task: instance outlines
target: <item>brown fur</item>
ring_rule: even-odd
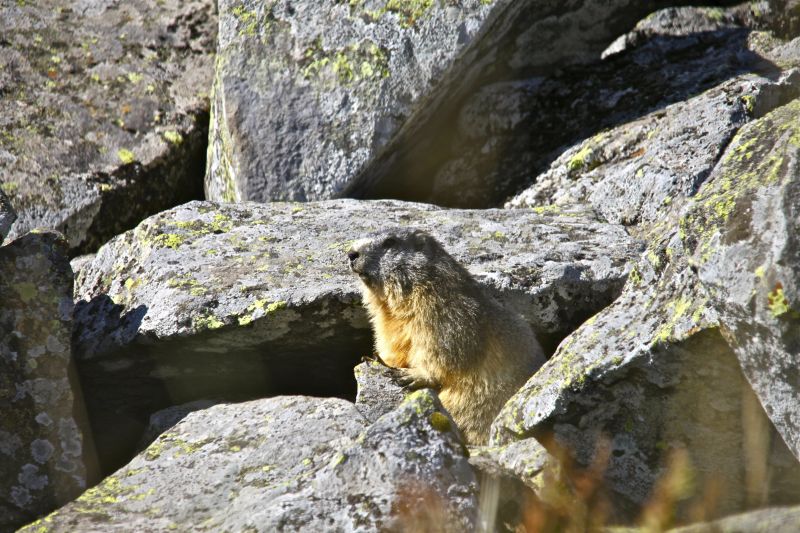
[[[493,420],[504,404],[545,361],[541,348],[527,323],[518,315],[504,308],[493,298],[431,237],[423,232],[400,229],[356,242],[349,251],[351,267],[361,278],[364,301],[373,325],[377,353],[386,364],[397,369],[413,387],[430,387],[438,389],[440,399],[471,444],[485,443]]]

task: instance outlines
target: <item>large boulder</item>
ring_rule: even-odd
[[[35,227],[55,228],[66,235],[72,254],[93,249],[153,213],[203,195],[198,176],[202,173],[207,142],[208,93],[213,73],[213,52],[216,30],[214,1],[140,0],[129,3],[94,0],[68,4],[55,0],[32,2],[9,2],[0,7],[0,91],[5,95],[0,104],[0,184],[20,215],[12,234],[18,236]]]
[[[478,486],[452,422],[431,391],[419,391],[409,396],[400,406],[370,425],[359,413],[355,405],[344,400],[303,397],[279,397],[232,405],[220,405],[190,414],[126,466],[70,504],[21,531],[117,531],[158,531],[207,529],[225,531],[288,531],[419,530],[433,527],[445,531],[462,531],[475,529]]]
[[[632,272],[621,297],[566,338],[549,361],[504,408],[494,426],[492,442],[501,447],[534,437],[557,455],[564,449],[584,467],[606,454],[602,477],[614,494],[613,504],[621,515],[630,516],[648,502],[664,476],[677,464],[693,482],[683,493],[670,495],[676,504],[721,487],[716,500],[718,512],[728,513],[767,503],[797,503],[800,499],[800,472],[797,410],[800,388],[796,370],[799,323],[797,208],[800,203],[800,100],[796,100],[743,127],[733,139],[701,190],[683,209],[676,208],[655,225],[647,252]],[[685,501],[675,509],[686,518]]]
[[[73,306],[73,278],[67,256],[67,244],[60,235],[53,233],[30,233],[0,248],[0,414],[0,531],[12,530],[65,503],[79,494],[85,486],[86,475],[82,454],[82,435],[74,411],[78,383],[72,365],[70,344]]]
[[[525,315],[550,351],[569,331],[616,298],[627,275],[629,261],[639,255],[642,246],[617,226],[600,223],[585,211],[499,210],[475,211],[442,209],[427,205],[387,201],[337,200],[302,204],[224,204],[193,202],[149,218],[136,228],[108,242],[81,271],[76,286],[75,347],[95,428],[103,428],[98,447],[109,451],[136,441],[150,413],[167,406],[205,398],[245,399],[271,394],[308,394],[352,397],[355,392],[352,369],[359,357],[372,353],[371,331],[360,301],[357,279],[347,268],[345,253],[349,243],[374,230],[403,225],[428,230],[507,305]],[[119,464],[133,450],[126,450],[110,465]],[[106,444],[104,435],[119,445]]]
[[[772,533],[793,533],[800,530],[800,506],[780,507],[756,510],[719,519],[714,521],[698,523],[683,527],[669,530],[672,533],[751,533],[755,532]]]
[[[543,73],[594,60],[611,41],[654,8],[675,2],[622,0],[567,3],[554,0],[512,2],[508,0],[451,2],[376,0],[347,2],[224,0],[220,2],[218,59],[214,85],[206,183],[207,198],[219,201],[316,200],[344,196],[398,197],[421,200],[429,199],[427,161],[446,146],[452,118],[468,95],[490,82],[506,79],[514,72]],[[382,192],[392,188],[403,196]]]

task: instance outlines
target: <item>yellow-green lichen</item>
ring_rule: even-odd
[[[209,330],[219,329],[225,325],[222,321],[212,315],[207,315],[194,318],[193,323],[195,329],[200,330],[206,329]]]
[[[792,308],[784,292],[783,287],[779,282],[767,296],[768,302],[767,301],[768,308],[773,317],[778,318],[790,313],[797,314]]]
[[[171,130],[163,132],[162,136],[169,142],[174,145],[179,145],[183,142],[183,138],[181,134],[176,131]]]
[[[385,51],[374,42],[368,41],[333,50],[327,50],[323,47],[321,39],[319,39],[306,49],[302,63],[303,68],[302,72],[304,79],[321,78],[332,75],[342,86],[366,80],[375,80],[387,77],[391,74],[388,67],[388,57]]]
[[[129,164],[135,161],[135,154],[131,151],[127,149],[122,148],[117,151],[118,159],[124,164]]]
[[[167,233],[158,235],[154,238],[152,242],[155,247],[167,248],[176,249],[183,243],[183,237],[177,234],[171,233]]]

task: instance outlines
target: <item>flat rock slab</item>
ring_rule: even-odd
[[[197,177],[202,172],[207,140],[208,94],[212,77],[216,24],[214,2],[209,0],[175,1],[140,0],[123,4],[101,0],[67,4],[53,0],[37,2],[9,2],[0,7],[0,90],[5,96],[0,102],[0,186],[7,193],[20,216],[12,232],[16,237],[35,227],[55,228],[66,235],[72,252],[89,251],[151,214],[202,195],[202,185]]]
[[[427,205],[387,201],[338,200],[300,204],[224,204],[193,202],[155,216],[105,245],[81,270],[77,281],[75,345],[89,405],[106,422],[95,421],[95,427],[114,427],[134,421],[144,425],[150,413],[167,406],[210,397],[245,399],[268,394],[314,394],[352,397],[355,392],[352,369],[359,358],[372,352],[370,327],[360,301],[357,278],[347,269],[345,252],[351,242],[375,230],[396,226],[413,226],[430,231],[484,283],[493,288],[498,298],[527,317],[545,344],[552,349],[563,335],[615,299],[627,276],[627,263],[639,254],[642,246],[617,226],[599,223],[584,211],[545,212],[534,210],[446,210]],[[126,434],[123,430],[109,431],[110,438],[136,442],[141,426]]]
[[[206,192],[208,199],[219,201],[315,200],[368,194],[385,179],[401,187],[416,168],[405,163],[425,158],[444,127],[449,129],[451,108],[489,79],[495,80],[515,71],[549,71],[596,58],[606,45],[656,6],[673,4],[662,0],[645,4],[633,0],[591,1],[575,5],[553,0],[529,2],[467,0],[455,2],[377,0],[347,2],[224,0],[219,3],[220,18],[218,56],[214,87]]]
[[[0,248],[0,414],[0,531],[11,531],[69,501],[82,491],[86,483],[86,475],[82,454],[82,435],[72,409],[77,380],[71,370],[71,348],[73,275],[68,262],[66,243],[60,235],[47,232],[26,235]]]
[[[416,530],[434,525],[448,531],[472,530],[475,525],[477,482],[466,458],[465,450],[437,399],[430,392],[419,391],[370,426],[353,404],[343,400],[302,397],[280,397],[230,405],[220,405],[190,414],[122,469],[63,508],[22,530],[28,532],[45,526],[48,531],[167,531],[176,529],[230,531]]]

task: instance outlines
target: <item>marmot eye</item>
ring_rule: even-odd
[[[388,248],[392,247],[397,243],[397,239],[393,237],[388,237],[383,241],[382,246],[384,248]]]

